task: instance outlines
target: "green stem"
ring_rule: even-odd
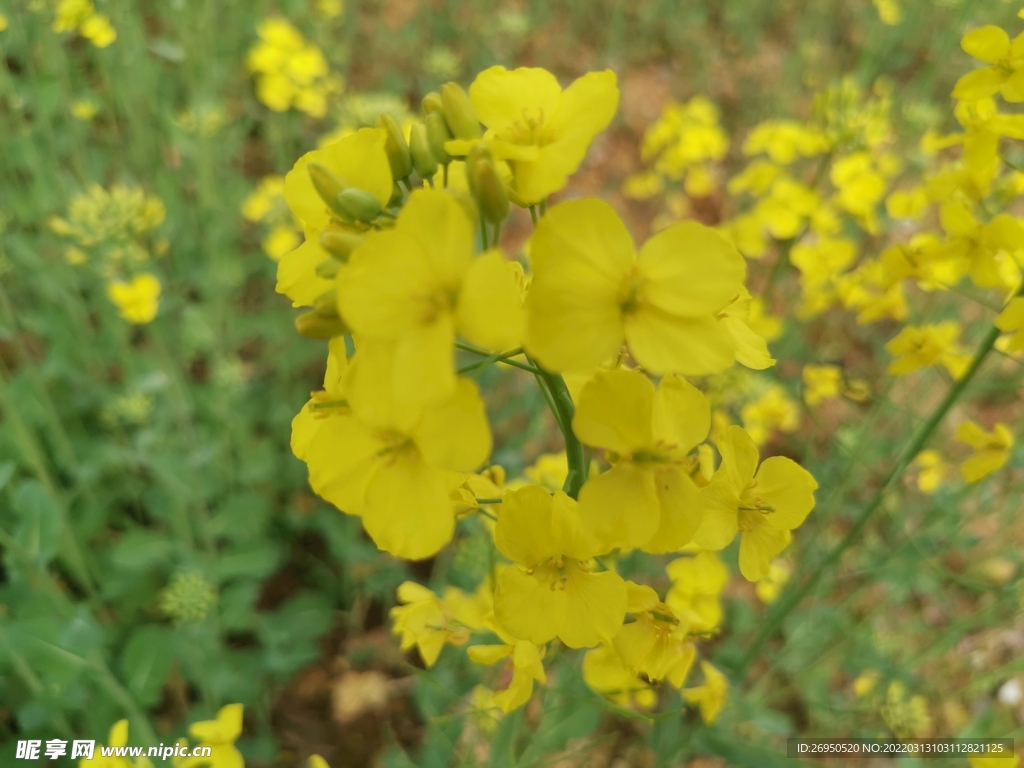
[[[480,504],[497,504],[502,503],[503,499],[499,498],[477,498],[476,502]]]
[[[502,224],[503,223],[499,222],[494,225],[494,232],[491,244],[496,247],[500,244],[500,239],[502,228]]]
[[[481,210],[480,221],[480,233],[482,250],[487,251],[489,247],[488,241],[486,220]]]
[[[550,394],[549,404],[558,423],[565,442],[568,465],[568,473],[563,489],[571,498],[577,498],[580,489],[586,480],[589,467],[585,455],[584,447],[572,431],[572,423],[575,407],[564,380],[560,375],[546,371],[542,367],[537,366],[540,370],[538,377],[544,384]]]
[[[462,374],[496,362],[501,362],[508,365],[531,373],[538,374],[540,369],[511,359],[523,353],[521,348],[507,352],[494,355],[471,345],[460,342],[456,342],[455,346],[459,349],[485,357],[485,360],[458,368],[457,373]]]
[[[444,164],[443,169],[443,187],[447,190],[448,184],[449,164]]]
[[[542,218],[546,213],[547,207],[547,202],[546,198],[540,201],[539,206],[539,213]]]
[[[537,225],[539,220],[538,217],[536,207],[535,205],[530,205],[529,208],[533,225],[535,228]]]
[[[945,397],[903,450],[872,498],[856,517],[853,525],[841,541],[830,550],[823,560],[816,565],[803,583],[788,590],[774,606],[764,627],[750,647],[736,664],[736,678],[742,680],[749,666],[765,644],[775,633],[788,615],[817,584],[825,573],[836,565],[844,552],[860,535],[874,514],[880,507],[886,495],[924,446],[964,391],[992,350],[1002,331],[993,325],[982,340],[969,366],[962,377],[955,382]],[[1024,284],[1015,295],[1024,295]]]

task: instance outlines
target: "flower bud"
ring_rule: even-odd
[[[422,99],[422,106],[425,116],[434,113],[443,113],[443,103],[440,94],[436,92],[430,92]]]
[[[412,173],[412,164],[409,147],[402,131],[394,117],[389,114],[383,114],[378,117],[376,127],[385,130],[387,135],[385,149],[394,179],[404,179]]]
[[[443,165],[449,164],[453,159],[444,148],[445,142],[450,141],[452,136],[444,117],[441,113],[436,112],[427,115],[425,121],[427,137],[431,151],[437,162]]]
[[[480,124],[466,92],[457,83],[449,82],[442,86],[440,90],[445,120],[450,130],[456,138],[468,140],[479,139],[482,135]]]
[[[330,318],[339,318],[340,314],[338,310],[337,301],[337,297],[335,289],[331,288],[316,298],[313,307],[313,311],[320,316]]]
[[[345,217],[356,221],[371,222],[378,216],[382,209],[380,203],[370,192],[353,187],[342,191],[337,197],[337,203]]]
[[[343,217],[347,216],[346,212],[341,208],[338,202],[338,197],[345,189],[345,183],[337,174],[324,164],[317,162],[310,162],[306,167],[313,185],[319,195],[330,209],[335,213]]]
[[[345,262],[340,259],[330,255],[328,258],[324,259],[316,265],[315,270],[316,275],[324,279],[330,280],[334,279]]]
[[[427,136],[426,127],[420,123],[414,123],[411,129],[410,140],[410,150],[413,166],[419,176],[424,180],[432,178],[437,173],[438,163],[430,148]]]
[[[480,207],[483,218],[495,224],[502,222],[509,214],[509,199],[507,187],[499,174],[492,155],[483,145],[477,145],[467,159],[467,179],[472,193]]]
[[[298,316],[295,320],[295,327],[301,336],[312,339],[328,339],[338,336],[350,335],[350,331],[343,321],[339,317],[331,318],[325,317],[314,311],[309,311]]]
[[[364,243],[364,238],[349,232],[327,229],[320,234],[319,241],[320,245],[336,259],[342,263],[346,263],[352,251]]]

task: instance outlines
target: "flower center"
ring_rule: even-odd
[[[544,146],[553,142],[557,137],[554,130],[551,126],[545,126],[545,117],[543,108],[537,107],[524,107],[520,118],[514,121],[504,132],[504,138],[513,144],[522,145]]]

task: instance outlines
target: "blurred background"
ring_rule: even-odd
[[[422,96],[450,79],[466,85],[490,64],[546,67],[565,83],[592,69],[615,69],[623,93],[619,113],[561,197],[600,194],[617,206],[641,242],[666,214],[665,198],[622,193],[623,182],[644,169],[641,140],[667,104],[703,94],[718,106],[723,131],[737,137],[766,117],[808,118],[815,93],[845,81],[889,94],[898,152],[912,159],[924,131],[954,129],[950,90],[970,64],[958,43],[966,29],[989,22],[1016,29],[1018,5],[997,0],[299,0],[277,2],[0,0],[0,660],[0,754],[20,738],[105,738],[114,721],[129,717],[133,744],[168,742],[231,701],[245,704],[245,731],[238,744],[250,766],[292,766],[316,751],[333,766],[767,766],[784,764],[785,736],[1021,735],[1024,627],[1018,590],[1022,541],[1020,464],[991,483],[922,495],[913,476],[893,494],[862,536],[764,649],[714,726],[613,708],[569,673],[553,684],[556,699],[513,715],[514,725],[489,734],[452,705],[478,682],[483,671],[454,652],[429,671],[400,651],[386,620],[398,584],[409,578],[475,586],[490,554],[467,543],[435,561],[408,564],[377,551],[358,525],[314,496],[288,445],[290,420],[322,380],[326,345],[297,337],[288,300],[274,292],[276,259],[300,241],[275,179],[323,139],[371,122],[378,112],[416,113]],[[848,530],[852,515],[905,438],[910,410],[939,392],[927,385],[882,392],[867,405],[842,403],[814,418],[802,410],[792,428],[772,430],[767,450],[803,460],[820,482],[819,509],[799,532],[792,563],[815,561]],[[540,394],[527,378],[492,369],[483,378],[496,438],[494,460],[514,476],[562,443]],[[870,378],[883,372],[885,331],[863,329],[837,314],[808,325],[788,324],[774,345],[782,387],[798,400],[800,363],[815,348]],[[300,66],[312,91],[261,93],[255,57],[261,20],[283,16],[323,56]],[[726,620],[710,656],[728,666],[756,637],[772,595],[738,579],[726,590]],[[129,264],[143,264],[160,282],[159,310],[152,322],[126,322],[147,286],[118,300],[109,284]],[[988,378],[979,396],[991,415],[1008,422],[1019,413],[1019,366]],[[678,213],[716,224],[725,217],[721,192],[689,199]],[[528,233],[528,217],[505,230],[503,245],[514,254]],[[789,277],[773,299],[784,308],[797,291]],[[768,280],[768,267],[752,264],[752,287]],[[723,166],[740,158],[734,141]]]

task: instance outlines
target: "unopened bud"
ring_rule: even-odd
[[[480,138],[482,134],[480,124],[466,92],[457,83],[449,82],[442,86],[440,90],[445,120],[450,130],[456,138],[467,140]]]
[[[338,197],[345,189],[345,183],[341,177],[324,164],[317,162],[309,162],[307,170],[313,185],[319,195],[331,210],[344,218],[346,214],[338,202]]]
[[[410,150],[403,133],[395,118],[389,114],[383,114],[378,117],[377,127],[385,130],[387,137],[385,145],[385,149],[394,179],[404,179],[412,173],[412,163],[410,155]]]
[[[443,103],[440,94],[436,92],[430,92],[422,99],[422,106],[424,114],[427,115],[434,113],[443,113]]]
[[[328,229],[321,233],[319,239],[320,245],[336,259],[343,263],[347,261],[352,251],[364,243],[364,238],[349,232]]]
[[[333,256],[329,256],[328,258],[324,259],[316,265],[315,270],[316,275],[324,279],[333,280],[344,264],[342,260]]]
[[[420,122],[412,125],[410,136],[410,150],[413,166],[420,177],[425,180],[433,178],[437,171],[438,163],[432,152],[428,142],[426,127]]]
[[[337,203],[344,216],[356,221],[371,222],[378,216],[382,209],[379,201],[370,192],[353,187],[342,191],[337,197]]]
[[[343,321],[339,317],[331,318],[319,314],[314,310],[299,315],[295,320],[295,327],[301,336],[312,339],[328,339],[338,336],[350,335],[350,331]]]
[[[427,114],[425,121],[427,137],[431,151],[437,162],[443,165],[449,164],[453,159],[444,147],[445,143],[453,138],[443,115],[438,112]]]
[[[337,305],[337,296],[335,288],[331,288],[316,298],[313,307],[313,311],[320,316],[328,318],[339,318],[340,316]]]
[[[472,164],[468,179],[474,195],[480,207],[482,215],[485,219],[495,224],[502,222],[509,214],[509,199],[507,187],[498,172],[493,160],[488,154],[478,157]]]

